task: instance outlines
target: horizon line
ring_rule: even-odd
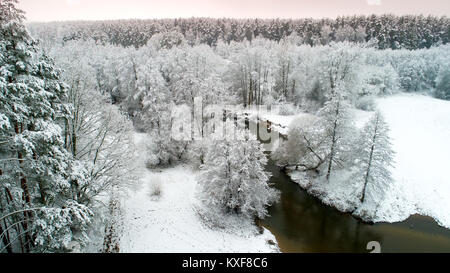
[[[161,20],[175,20],[198,19],[228,20],[237,20],[241,21],[250,20],[260,20],[264,21],[277,20],[289,21],[304,20],[335,20],[339,18],[352,17],[364,17],[379,16],[377,17],[388,16],[400,17],[417,16],[429,17],[442,18],[449,18],[449,15],[439,15],[419,13],[398,14],[392,13],[386,13],[378,14],[372,13],[374,14],[362,14],[344,15],[340,15],[333,17],[326,17],[328,16],[320,17],[275,17],[271,18],[255,17],[214,17],[202,16],[180,17],[164,17],[156,18],[158,17],[150,18],[136,18],[136,17],[108,19],[76,19],[64,20],[42,21],[29,21],[26,17],[24,21],[26,24],[37,23],[57,23],[80,22],[96,22],[119,21],[134,21]]]

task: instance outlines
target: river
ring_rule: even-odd
[[[367,247],[369,242],[374,241],[380,243],[381,251],[387,253],[394,252],[450,252],[450,230],[438,225],[432,218],[418,215],[414,215],[402,222],[394,223],[382,223],[370,224],[362,222],[347,213],[343,213],[334,208],[324,204],[317,198],[310,195],[297,184],[291,180],[289,176],[280,170],[281,169],[270,159],[266,168],[272,175],[270,181],[281,193],[280,201],[269,208],[269,216],[259,223],[274,234],[282,252],[291,253],[356,252],[370,252]]]

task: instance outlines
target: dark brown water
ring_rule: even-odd
[[[341,213],[337,210],[322,203],[316,198],[308,194],[296,184],[270,160],[267,169],[273,175],[270,182],[282,192],[280,202],[270,208],[268,217],[262,221],[262,225],[271,231],[276,237],[282,252],[298,253],[307,252],[370,252],[367,248],[367,242],[378,241],[381,246],[381,252],[450,252],[450,230],[439,226],[432,218],[421,216],[412,216],[404,222],[396,223],[381,223],[372,225],[361,222],[348,214]]]
[[[290,253],[355,252],[371,252],[371,248],[367,250],[367,243],[374,241],[380,242],[381,252],[389,253],[404,252],[439,252],[450,253],[450,230],[440,226],[430,217],[415,215],[402,222],[369,224],[361,222],[349,214],[340,212],[336,209],[324,204],[318,199],[308,194],[297,184],[292,181],[289,176],[280,170],[273,161],[269,160],[267,169],[272,175],[270,182],[281,191],[281,197],[278,203],[269,208],[269,216],[260,222],[263,226],[271,231],[275,236],[282,252]],[[262,143],[268,143],[260,139],[260,131],[255,132]],[[262,139],[268,139],[266,135]]]

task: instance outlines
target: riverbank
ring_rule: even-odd
[[[396,153],[394,159],[394,166],[392,170],[393,180],[382,202],[377,209],[371,221],[378,222],[397,222],[402,221],[415,214],[433,217],[442,226],[450,229],[450,182],[447,172],[447,166],[450,161],[450,112],[450,102],[415,94],[399,94],[375,100],[376,105],[383,114],[391,129],[390,136],[392,140],[393,149]],[[359,186],[353,184],[351,180],[345,178],[345,173],[340,174],[340,180],[333,180],[329,183],[311,183],[302,172],[293,171],[288,174],[296,182],[309,193],[319,198],[325,203],[347,213],[354,209],[352,201],[355,197],[355,190]],[[362,127],[372,113],[356,110],[354,120],[356,127]]]
[[[295,183],[291,178],[270,160],[267,169],[272,175],[270,181],[281,193],[280,202],[270,207],[269,212],[270,216],[261,221],[262,225],[274,234],[281,251],[285,253],[334,253],[339,252],[368,253],[367,244],[373,241],[379,242],[383,253],[412,253],[435,252],[448,253],[450,249],[450,230],[438,225],[432,218],[418,215],[413,215],[404,221],[392,223],[382,223],[371,224],[362,222],[348,213],[344,213],[331,206],[326,205],[319,199],[309,194]]]

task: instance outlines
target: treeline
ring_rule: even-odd
[[[298,44],[315,45],[326,45],[333,41],[366,42],[374,40],[379,49],[420,49],[448,43],[450,39],[450,20],[446,17],[440,17],[417,15],[398,16],[387,14],[385,15],[357,16],[339,17],[335,19],[227,19],[198,18],[178,19],[124,20],[98,21],[85,21],[42,23],[34,23],[29,25],[33,34],[47,41],[62,42],[81,39],[86,40],[92,39],[101,43],[105,43],[127,47],[131,46],[138,47],[144,46],[156,34],[171,33],[174,39],[184,38],[191,44],[206,44],[210,46],[216,46],[220,40],[227,43],[233,42],[251,41],[256,37],[264,38],[278,42],[285,38],[295,36]]]

